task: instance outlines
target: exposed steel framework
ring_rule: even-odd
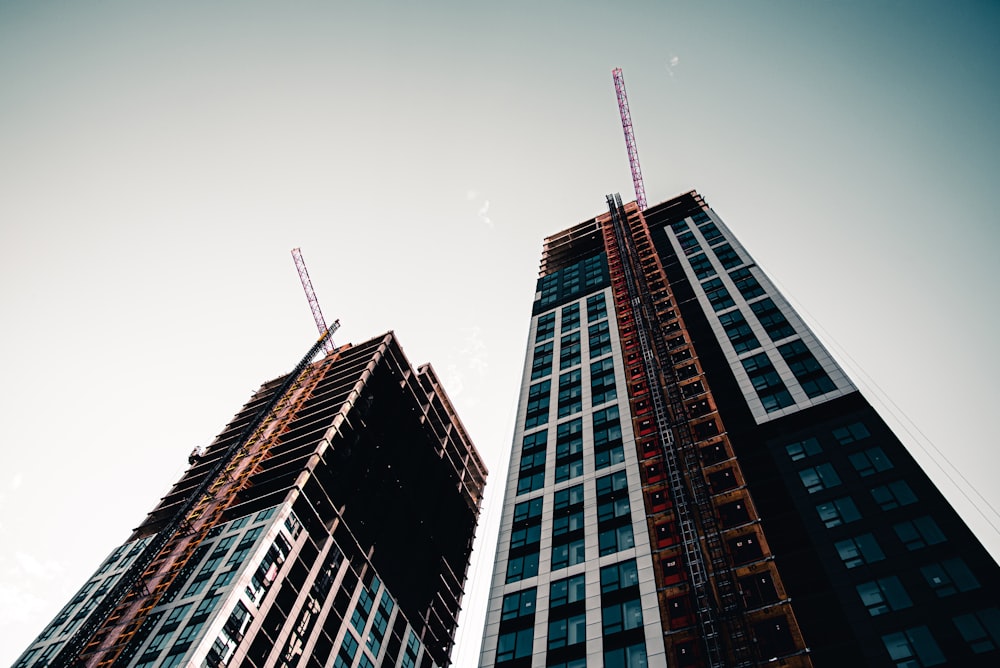
[[[613,74],[614,82],[626,144],[635,192],[636,200],[640,210],[645,210],[647,205],[644,187],[634,134],[622,72],[621,68],[613,68]]]
[[[308,302],[317,328],[321,335],[328,329],[303,258],[299,248],[294,248],[291,252],[300,280]],[[324,345],[324,349],[326,354],[333,352],[334,348],[332,338],[327,337]]]

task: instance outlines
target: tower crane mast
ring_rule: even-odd
[[[637,151],[624,82],[621,68],[613,68],[613,74],[614,82],[627,149],[637,203],[640,210],[645,210],[647,205],[643,181]]]
[[[328,331],[327,325],[314,290],[300,249],[295,247],[291,252],[300,280],[308,302],[318,331],[322,335]],[[331,353],[334,349],[332,338],[328,336],[324,342],[324,349],[327,354]]]

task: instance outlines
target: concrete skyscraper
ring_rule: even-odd
[[[430,366],[412,369],[392,332],[357,345],[345,345],[314,363],[322,338],[291,374],[264,384],[206,450],[192,454],[190,468],[132,534],[108,558],[17,661],[15,666],[173,666],[424,667],[448,665],[487,471]]]
[[[534,305],[480,663],[481,668],[725,666],[994,666],[1000,664],[1000,569],[855,386],[702,197],[690,192],[645,209],[609,196],[607,212],[545,239]]]

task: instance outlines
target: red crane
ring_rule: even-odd
[[[625,137],[637,204],[640,210],[645,210],[647,206],[645,193],[630,114],[626,92],[621,68],[613,68],[613,75],[618,103]]]
[[[316,325],[320,335],[327,334],[328,328],[310,279],[303,257],[299,248],[294,248],[291,252],[300,280],[308,302]],[[324,343],[324,349],[327,354],[331,353],[334,349],[332,337],[328,336]]]

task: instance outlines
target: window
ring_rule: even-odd
[[[701,284],[709,302],[715,311],[722,311],[735,305],[735,303],[719,277],[705,282]]]
[[[548,649],[550,650],[583,643],[586,639],[586,618],[585,613],[566,618],[550,620],[548,628]]]
[[[754,334],[751,328],[740,311],[737,310],[719,315],[719,320],[735,350],[738,354],[752,350],[760,347],[760,343]]]
[[[571,330],[579,328],[580,324],[580,310],[579,303],[573,303],[563,308],[561,314],[561,332],[565,333]]]
[[[833,435],[841,445],[847,445],[856,441],[869,437],[870,433],[866,426],[862,422],[858,422],[833,430]]]
[[[751,381],[766,412],[772,412],[793,404],[794,402],[783,382],[770,361],[766,353],[760,353],[741,361]]]
[[[609,528],[599,532],[598,536],[599,548],[599,554],[602,556],[614,553],[634,547],[634,536],[631,524]]]
[[[739,587],[746,603],[746,607],[750,609],[764,606],[778,601],[779,597],[773,581],[773,577],[769,571],[762,571],[739,579]]]
[[[560,341],[560,369],[563,370],[581,363],[581,336],[579,331],[575,331],[565,336]]]
[[[731,269],[743,263],[739,256],[729,243],[718,245],[713,249],[720,262],[725,269]]]
[[[765,292],[751,272],[749,268],[744,267],[734,270],[728,274],[735,284],[738,290],[746,300],[750,300],[761,295],[765,294]]]
[[[701,248],[699,243],[692,231],[687,231],[678,235],[677,238],[679,244],[685,255],[689,255],[702,249]]]
[[[889,634],[882,637],[883,642],[891,658],[898,668],[917,668],[945,664],[945,659],[929,630],[925,625],[908,629],[902,632]]]
[[[861,600],[871,616],[877,616],[912,606],[912,602],[897,576],[892,576],[857,585],[856,589]]]
[[[535,380],[550,375],[553,358],[554,343],[550,341],[534,348],[531,376],[531,380]]]
[[[717,274],[717,273],[710,260],[703,252],[690,258],[689,260],[691,268],[699,280],[703,280],[708,278]]]
[[[943,598],[959,592],[974,590],[980,586],[978,581],[961,558],[952,558],[939,563],[935,563],[925,566],[920,569],[927,583],[937,596]]]
[[[887,511],[916,502],[917,498],[906,482],[902,480],[898,480],[872,489],[871,494],[875,501],[883,511]]]
[[[550,586],[550,609],[551,609],[585,600],[585,574],[580,574],[559,580],[553,581]]]
[[[582,530],[584,518],[582,508],[555,516],[553,519],[553,536],[558,536]]]
[[[541,488],[544,483],[547,436],[547,430],[541,430],[525,436],[523,440],[517,488],[518,495],[530,492]]]
[[[605,296],[602,292],[601,294],[593,295],[587,298],[587,306],[588,322],[593,322],[607,317],[607,309]]]
[[[610,341],[611,339],[608,321],[604,320],[592,325],[588,329],[590,358],[594,359],[611,353],[612,349]]]
[[[802,482],[809,493],[814,493],[821,490],[826,489],[840,485],[841,481],[833,466],[829,463],[825,463],[799,471],[799,476]]]
[[[583,263],[583,268],[585,272],[585,284],[588,289],[604,285],[607,279],[607,267],[605,253],[600,254],[586,259]]]
[[[558,425],[556,448],[556,459],[555,482],[561,482],[582,475],[583,471],[583,447],[582,420],[578,418]]]
[[[559,376],[558,417],[561,418],[573,414],[578,413],[582,411],[582,373],[580,369],[575,369]]]
[[[555,332],[555,313],[549,313],[539,317],[537,322],[536,333],[536,343],[544,341],[553,337]]]
[[[647,664],[647,659],[644,642],[640,642],[623,648],[604,650],[604,668],[646,668]]]
[[[795,331],[775,303],[769,297],[751,304],[751,308],[764,328],[773,342],[794,335]],[[808,348],[804,350],[808,354]]]
[[[512,530],[510,547],[512,549],[530,546],[539,542],[541,528],[539,523],[533,523]]]
[[[639,598],[635,598],[618,602],[602,604],[602,631],[605,636],[612,634],[642,627],[643,623],[641,604]]]
[[[737,565],[741,565],[755,561],[759,559],[764,555],[756,534],[749,533],[729,540],[728,539],[727,544],[734,561]]]
[[[605,409],[593,412],[593,428],[594,440],[595,468],[599,470],[624,461],[624,452],[619,409],[615,404]]]
[[[885,556],[879,544],[871,533],[867,533],[845,540],[837,542],[835,546],[841,559],[847,568],[853,568],[863,564],[884,560]]]
[[[583,485],[581,484],[555,492],[553,499],[554,507],[555,511],[571,508],[578,505],[582,505],[584,501]]]
[[[614,374],[614,363],[612,358],[609,357],[602,360],[592,363],[590,369],[591,375],[592,405],[595,406],[611,401],[617,398]]]
[[[945,536],[931,517],[924,516],[911,521],[902,522],[893,526],[897,535],[906,548],[911,551],[945,541]]]
[[[816,508],[821,520],[828,529],[860,519],[860,515],[851,497],[843,497],[830,502],[817,505]]]
[[[512,593],[503,597],[501,620],[507,620],[534,615],[536,599],[536,588],[531,588]]]
[[[507,583],[516,582],[528,578],[536,576],[538,572],[538,566],[539,556],[537,551],[519,556],[511,556],[508,561],[506,580]]]
[[[1000,609],[993,607],[973,613],[961,615],[953,618],[953,622],[972,651],[978,654],[994,651],[1000,644]]]
[[[686,220],[682,220],[670,224],[671,229],[676,233],[680,233],[684,231],[690,229]]]
[[[527,429],[547,423],[550,397],[551,384],[551,380],[545,380],[530,386],[529,391],[525,422],[525,428]]]
[[[602,594],[630,588],[638,586],[638,575],[635,559],[630,560],[617,563],[601,568],[600,574],[601,590]]]
[[[778,347],[779,352],[807,396],[813,398],[832,391],[837,388],[826,372],[801,340],[795,340]]]
[[[496,660],[498,664],[532,656],[532,651],[534,630],[532,626],[528,628],[499,634],[498,640]]]
[[[861,477],[865,477],[894,468],[892,464],[880,447],[873,447],[858,453],[849,454],[849,459]]]
[[[817,439],[813,437],[791,444],[786,446],[786,451],[792,461],[798,461],[807,457],[819,454],[822,450]]]
[[[513,521],[516,523],[541,517],[543,505],[543,498],[539,497],[531,500],[519,503],[515,505]]]
[[[578,539],[561,545],[554,545],[552,549],[552,570],[556,570],[581,563],[585,560],[585,547],[583,538]]]
[[[700,226],[701,232],[707,243],[711,246],[722,240],[723,238],[722,234],[718,227],[711,221]]]

